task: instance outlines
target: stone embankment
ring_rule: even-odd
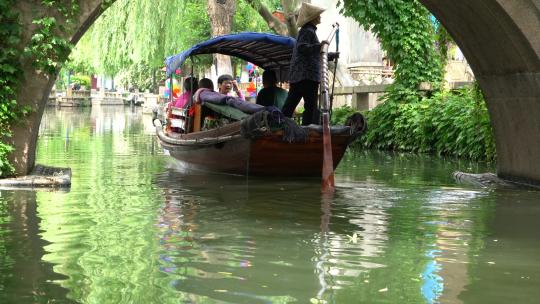
[[[71,186],[71,168],[65,168],[49,167],[41,165],[36,165],[32,172],[26,176],[12,178],[0,179],[0,189],[18,189],[51,188],[66,188]]]
[[[475,174],[456,171],[452,175],[456,182],[462,184],[466,184],[483,188],[526,188],[531,189],[540,190],[540,186],[518,182],[511,181],[500,178],[496,174],[492,173],[485,173]]]

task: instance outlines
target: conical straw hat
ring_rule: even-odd
[[[305,2],[303,2],[301,7],[299,11],[299,14],[297,22],[297,26],[300,27],[304,26],[307,23],[311,21],[317,17],[323,12],[326,10],[322,8]]]

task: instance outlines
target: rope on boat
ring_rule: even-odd
[[[284,130],[282,140],[290,143],[297,142],[306,142],[310,131],[322,133],[322,128],[320,125],[316,126],[312,125],[307,127],[298,126],[292,119],[284,117],[275,118],[270,111],[261,111],[250,116],[241,122],[241,129],[238,135],[238,130],[217,136],[210,136],[202,138],[186,139],[180,139],[171,137],[164,133],[162,123],[159,119],[154,119],[154,124],[158,138],[165,143],[175,145],[185,146],[204,145],[211,145],[229,141],[240,138],[255,139],[270,134],[278,129]],[[355,113],[347,119],[345,126],[332,126],[330,131],[332,135],[352,135],[350,138],[351,141],[366,132],[367,126],[367,120],[359,113]]]
[[[282,140],[290,143],[295,142],[307,142],[308,134],[306,130],[299,126],[291,119],[283,116],[283,114],[277,109],[272,109],[271,107],[267,107],[267,109],[253,114],[243,119],[241,123],[241,135],[246,138],[253,139],[268,135],[277,130],[283,130],[283,135]]]
[[[160,121],[156,122],[154,119],[154,125],[156,128],[156,133],[160,140],[166,143],[170,144],[186,146],[199,145],[203,144],[206,145],[210,145],[230,141],[238,138],[242,138],[241,134],[236,134],[221,136],[203,138],[193,139],[176,139],[168,136],[163,132],[163,128]]]

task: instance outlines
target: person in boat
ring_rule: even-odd
[[[240,99],[245,101],[245,97],[239,88],[238,84],[237,84],[236,80],[234,80],[232,76],[228,74],[224,74],[218,77],[218,87],[219,93],[229,96],[235,96],[235,94]]]
[[[212,80],[208,78],[203,78],[199,81],[198,86],[201,89],[205,89],[209,90],[214,91],[214,85]]]
[[[214,85],[212,80],[207,78],[203,78],[199,81],[198,85],[198,89],[195,93],[193,97],[194,102],[199,104],[203,104],[203,100],[209,99],[213,99],[211,98],[217,99],[221,98],[221,94],[217,92],[214,91]]]
[[[195,102],[200,104],[209,103],[220,105],[227,105],[238,109],[246,113],[253,114],[266,108],[263,106],[251,103],[244,100],[238,97],[230,96],[213,90],[213,83],[210,79],[204,78],[199,81],[199,88],[196,92],[194,96]]]
[[[281,110],[285,103],[288,93],[287,91],[277,86],[277,80],[276,73],[272,70],[265,70],[262,75],[263,87],[260,91],[257,96],[256,103],[263,106],[275,106]]]
[[[296,44],[294,48],[290,64],[289,80],[290,86],[289,93],[283,109],[283,114],[288,117],[292,117],[295,109],[303,97],[304,101],[304,106],[305,110],[302,116],[302,125],[308,125],[314,123],[318,123],[318,114],[316,110],[319,84],[321,79],[320,56],[321,44],[316,34],[317,26],[321,21],[321,13],[325,11],[323,8],[304,2],[300,9],[297,22],[297,26],[301,28],[298,35]]]
[[[193,77],[189,77],[184,80],[183,87],[184,91],[174,103],[174,107],[181,108],[182,108],[186,107],[189,103],[193,94],[197,91],[198,87],[198,83],[197,78]]]

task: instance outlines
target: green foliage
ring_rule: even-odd
[[[450,35],[441,23],[437,21],[435,25],[436,27],[436,35],[435,37],[440,55],[441,59],[441,62],[443,66],[447,66],[446,65],[448,61],[449,52],[449,48],[453,43],[455,46],[455,43]]]
[[[495,160],[495,146],[489,118],[484,99],[478,88],[461,90],[456,92],[440,91],[443,78],[443,66],[446,61],[448,46],[451,39],[445,29],[438,23],[432,23],[428,10],[417,0],[408,1],[398,0],[342,0],[338,3],[343,5],[342,13],[353,18],[366,28],[372,31],[379,39],[389,58],[395,62],[395,82],[385,96],[385,102],[367,114],[369,130],[362,140],[364,147],[417,152],[434,152],[440,154],[491,160]],[[417,88],[421,82],[431,82],[436,90],[431,98],[423,97]],[[336,121],[344,115],[335,110]]]
[[[32,62],[35,67],[49,74],[53,74],[57,72],[60,63],[66,59],[71,50],[71,44],[64,39],[56,36],[55,31],[57,27],[57,20],[53,17],[46,17],[32,21],[34,24],[38,25],[38,28],[32,37],[29,45],[25,49],[25,55],[33,58]]]
[[[93,52],[93,48],[91,39],[91,35],[85,34],[79,41],[76,47],[74,47],[63,67],[64,71],[72,71],[72,73],[81,74],[91,75],[96,73],[96,70],[94,66],[94,60],[92,56]],[[87,33],[92,33],[92,27],[91,27]]]
[[[75,48],[70,60],[73,64],[74,70],[78,69],[105,75],[113,75],[135,69],[140,71],[140,67],[131,67],[145,64],[148,71],[162,67],[165,58],[207,38],[210,37],[210,27],[206,9],[206,2],[191,0],[178,1],[174,0],[160,0],[156,1],[136,0],[119,0],[114,2],[93,25],[81,39]]]
[[[49,15],[34,19],[32,23],[36,25],[37,27],[24,51],[24,55],[32,58],[32,62],[34,67],[47,73],[52,75],[58,72],[62,63],[66,60],[71,51],[72,47],[71,43],[60,35],[69,29],[64,25],[59,24],[55,17]],[[80,8],[77,0],[66,0],[62,1],[54,0],[42,0],[41,3],[44,7],[56,10],[60,15],[64,17],[68,27],[73,23],[73,19],[78,12]]]
[[[11,174],[14,169],[7,159],[9,153],[13,151],[12,147],[4,143],[5,139],[11,136],[11,125],[23,113],[17,106],[16,97],[21,71],[19,60],[19,50],[16,48],[20,41],[20,27],[17,14],[13,13],[10,7],[14,4],[14,0],[0,1],[0,40],[2,44],[2,51],[0,55],[0,141],[0,176],[5,176]]]
[[[161,72],[159,68],[152,68],[147,65],[143,64],[132,64],[121,73],[120,81],[123,86],[128,87],[130,86],[138,89],[141,91],[157,91],[157,87],[155,87],[156,82],[155,79]]]
[[[81,84],[79,85],[84,86],[88,89],[89,89],[91,85],[91,81],[90,76],[84,75],[75,75],[71,76],[71,82]]]
[[[55,8],[61,15],[67,19],[69,23],[73,22],[72,18],[73,18],[78,11],[79,11],[80,7],[78,3],[78,0],[42,0],[41,3],[46,7]]]
[[[496,154],[493,134],[488,113],[484,99],[478,87],[451,91],[441,91],[428,98],[411,99],[404,103],[388,100],[371,111],[367,113],[368,131],[361,141],[364,147],[370,148],[416,152],[427,152],[476,159],[495,160]]]
[[[142,90],[155,86],[155,78],[154,73],[163,66],[164,58],[186,49],[197,43],[210,38],[211,34],[211,27],[207,12],[207,2],[198,0],[160,0],[156,1],[136,0],[118,0],[112,4],[81,39],[75,48],[70,58],[67,68],[74,71],[88,74],[95,73],[106,75],[124,75],[121,82],[135,86]],[[268,26],[260,16],[243,0],[239,0],[233,26],[232,32],[253,31],[268,31]],[[199,56],[196,61],[194,73],[198,75],[212,64],[212,56]],[[188,62],[188,69],[192,68]]]
[[[416,0],[409,1],[397,0],[339,0],[338,5],[343,4],[341,12],[345,15],[353,18],[364,27],[372,31],[380,41],[383,49],[387,52],[388,57],[395,62],[395,83],[390,93],[397,95],[392,99],[396,100],[406,94],[416,94],[417,87],[422,82],[430,82],[436,86],[443,80],[443,68],[440,55],[435,46],[435,28],[430,19],[430,14],[426,8]]]
[[[334,125],[343,125],[346,121],[347,118],[357,111],[355,110],[349,106],[344,106],[332,110],[331,123]]]
[[[233,32],[241,32],[246,31],[263,32],[270,30],[267,24],[261,16],[248,4],[246,0],[238,0],[236,13],[234,17],[233,24]]]
[[[14,150],[12,146],[5,144],[0,142],[0,177],[3,177],[11,175],[14,171],[14,168],[12,164],[8,161],[8,157],[10,153]]]

